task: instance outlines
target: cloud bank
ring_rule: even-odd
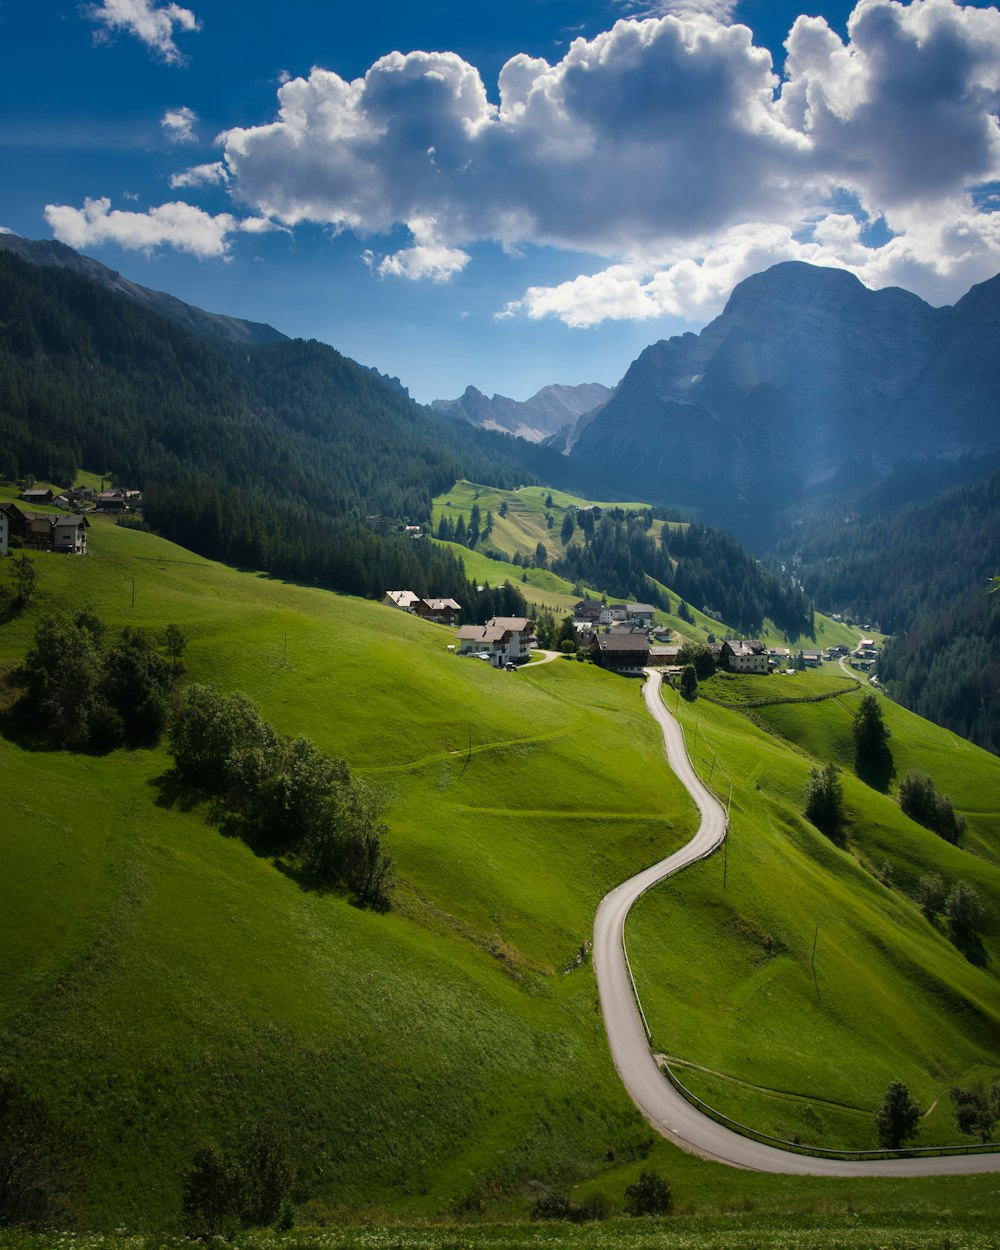
[[[380,275],[445,281],[469,264],[469,245],[490,241],[511,250],[527,243],[583,252],[609,262],[604,270],[553,288],[533,287],[506,309],[507,315],[556,316],[575,326],[605,319],[709,315],[738,278],[773,261],[794,258],[849,267],[871,286],[898,283],[943,303],[1000,268],[998,217],[986,192],[1000,176],[1000,11],[964,8],[953,0],[859,0],[844,42],[822,18],[798,17],[788,37],[784,80],[746,26],[728,22],[728,3],[671,3],[656,6],[666,16],[624,20],[592,40],[576,39],[558,64],[521,54],[503,66],[494,103],[476,69],[454,53],[392,52],[353,82],[320,67],[279,87],[277,117],[268,124],[235,128],[221,135],[222,160],[175,176],[174,187],[217,181],[256,216],[290,227],[309,221],[371,238],[405,223],[414,246],[368,262]],[[866,242],[865,225],[879,224],[881,244]]]

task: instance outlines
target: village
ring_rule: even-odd
[[[874,641],[863,637],[852,652],[845,644],[797,650],[787,647],[767,647],[762,641],[733,638],[701,644],[671,641],[671,629],[654,623],[655,606],[643,603],[613,603],[584,599],[573,605],[575,644],[564,648],[568,657],[588,658],[607,670],[635,675],[652,666],[677,674],[690,659],[692,646],[709,659],[712,668],[734,673],[793,675],[802,668],[818,668],[825,662],[845,660],[855,671],[873,675],[878,655]],[[452,649],[461,657],[474,657],[498,669],[513,671],[529,661],[539,646],[533,620],[525,617],[493,617],[484,624],[465,624],[458,628]],[[454,599],[422,599],[411,591],[386,591],[382,601],[388,605],[445,625],[454,626],[462,610]]]
[[[6,555],[12,549],[50,551],[84,556],[87,552],[88,511],[119,515],[142,510],[142,495],[140,491],[115,488],[99,491],[82,485],[56,495],[48,486],[32,487],[21,490],[19,497],[22,503],[28,505],[57,507],[61,512],[36,512],[10,502],[0,503],[0,555]]]

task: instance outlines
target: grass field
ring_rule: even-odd
[[[291,1131],[312,1200],[299,1219],[417,1220],[456,1213],[523,1216],[541,1186],[604,1192],[619,1210],[624,1187],[644,1165],[668,1172],[693,1246],[736,1232],[748,1243],[776,1218],[801,1245],[818,1215],[847,1230],[854,1210],[877,1229],[917,1228],[943,1210],[970,1212],[969,1237],[1000,1212],[993,1179],[866,1183],[758,1176],[703,1162],[653,1138],[625,1096],[607,1055],[589,963],[577,964],[601,894],[678,845],[693,832],[694,811],[665,764],[636,682],[563,660],[509,674],[448,654],[451,632],[382,606],[223,568],[152,536],[95,517],[86,559],[34,554],[40,587],[29,613],[0,627],[0,667],[18,663],[41,613],[88,603],[111,624],[180,625],[189,636],[188,678],[246,691],[282,733],[304,732],[385,789],[399,882],[394,910],[384,917],[356,909],[339,896],[308,893],[213,825],[210,807],[171,778],[167,752],[35,753],[0,738],[5,807],[0,922],[0,1027],[5,1062],[50,1109],[82,1167],[74,1215],[80,1227],[176,1228],[183,1174],[197,1145],[237,1139],[246,1120],[272,1114]],[[967,872],[995,908],[997,760],[891,707],[897,762],[922,761],[970,819],[969,855],[912,826],[887,799],[850,784],[851,854],[830,847],[796,815],[809,755],[843,748],[847,699],[740,714],[699,701],[680,712],[699,733],[694,755],[716,786],[734,779],[734,828],[725,894],[720,894],[718,858],[645,899],[630,925],[630,948],[661,1047],[734,1080],[861,1107],[898,1068],[925,1102],[954,1074],[994,1070],[998,998],[992,969],[973,968],[859,861],[890,858],[900,883],[925,863]],[[656,1225],[475,1231],[476,1238],[604,1240],[663,1236]],[[822,927],[817,969],[822,1011],[806,969],[814,912]],[[879,1030],[865,1016],[874,1002],[900,1016]],[[417,1230],[392,1244],[438,1244],[443,1233]],[[983,936],[992,961],[998,956],[995,911]],[[865,994],[852,1009],[845,987],[855,975]],[[274,1245],[327,1245],[297,1232]],[[832,1137],[849,1131],[839,1114],[828,1122]],[[843,1071],[826,1061],[843,1047]]]
[[[918,1141],[928,1144],[956,1141],[947,1088],[1000,1070],[1000,986],[997,981],[1000,830],[977,807],[994,812],[1000,799],[1000,761],[888,703],[898,775],[915,766],[937,776],[973,825],[963,850],[952,846],[905,818],[893,797],[872,791],[852,774],[850,722],[861,693],[845,682],[849,694],[818,703],[782,703],[743,714],[699,699],[690,705],[667,694],[685,726],[695,763],[726,801],[732,785],[732,821],[728,852],[696,867],[641,901],[630,920],[629,949],[638,966],[641,998],[659,1051],[682,1060],[677,1073],[694,1092],[735,1119],[775,1136],[834,1147],[866,1148],[875,1146],[873,1114],[889,1081],[900,1076],[926,1111]],[[920,876],[932,871],[973,884],[987,906],[982,929],[985,966],[972,965],[910,900]],[[850,821],[846,848],[836,847],[801,817],[809,768],[828,759],[841,765]],[[716,676],[705,688],[786,688],[801,678],[747,677],[727,681]],[[800,691],[838,680],[815,673],[803,676]]]

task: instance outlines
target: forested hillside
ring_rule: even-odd
[[[77,274],[39,267],[0,254],[0,396],[0,474],[69,483],[82,465],[147,491],[149,522],[160,531],[205,554],[363,594],[380,592],[386,583],[411,584],[421,593],[461,594],[462,574],[455,560],[373,535],[358,522],[369,512],[417,521],[429,517],[431,497],[460,475],[512,486],[534,479],[529,463],[559,456],[431,413],[327,345],[298,341],[251,347],[209,342]]]
[[[829,510],[799,516],[794,538],[783,545],[785,556],[793,561],[805,588],[824,609],[849,613],[891,635],[879,663],[879,675],[889,692],[906,706],[993,751],[1000,750],[1000,601],[988,592],[987,578],[1000,571],[1000,472],[979,482],[950,488],[928,500],[888,512],[881,492],[866,494],[838,508],[835,520]]]
[[[474,493],[469,513],[451,507],[451,500],[439,512],[436,537],[527,568],[545,567],[580,589],[594,587],[617,599],[651,603],[669,613],[676,607],[684,620],[688,605],[745,634],[759,633],[767,619],[792,639],[813,633],[813,607],[799,586],[762,565],[731,534],[697,523],[683,523],[680,514],[670,509],[637,506],[594,507],[548,492],[542,513],[528,507],[524,498],[465,486]],[[537,523],[517,524],[527,517],[537,518]],[[544,533],[544,540],[536,542],[533,535]]]

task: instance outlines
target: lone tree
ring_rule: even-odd
[[[855,763],[858,776],[868,784],[878,789],[886,789],[893,769],[892,757],[888,744],[892,732],[884,722],[881,703],[875,694],[867,692],[862,697],[858,713],[852,726],[855,748]]]
[[[977,891],[960,879],[952,888],[948,895],[945,905],[951,939],[958,948],[968,954],[978,945],[978,929],[983,910]]]
[[[806,795],[805,816],[813,825],[832,840],[839,841],[843,838],[844,816],[842,784],[838,767],[831,762],[821,769],[813,768],[806,785]]]
[[[680,681],[680,689],[683,696],[688,700],[692,700],[696,698],[698,687],[698,678],[694,665],[688,664],[682,670]]]
[[[624,1195],[626,1209],[629,1215],[637,1217],[666,1215],[671,1213],[673,1206],[672,1192],[669,1182],[659,1174],[650,1170],[644,1170],[639,1173],[637,1180],[625,1188]]]
[[[920,1117],[919,1107],[912,1098],[906,1085],[898,1079],[891,1082],[885,1094],[882,1104],[875,1116],[879,1143],[884,1149],[899,1150],[904,1143],[916,1134]]]

